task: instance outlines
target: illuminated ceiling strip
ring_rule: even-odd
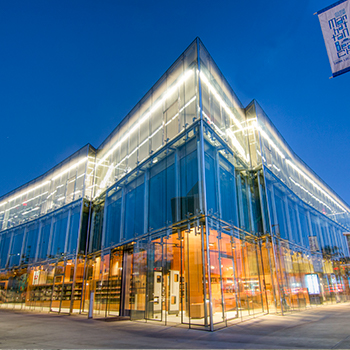
[[[259,125],[256,126],[260,132],[261,136],[266,139],[275,150],[281,157],[283,160],[284,158],[287,164],[288,164],[303,177],[312,185],[331,201],[333,203],[339,208],[345,212],[347,212],[347,210],[343,207],[326,192],[310,178],[294,164],[291,160],[287,159],[285,159],[285,157],[281,151],[276,145],[269,137],[266,133]],[[306,193],[307,192],[321,203],[328,207],[326,204],[318,199],[308,191],[306,189]]]
[[[310,178],[305,174],[295,165],[289,160],[287,158],[286,162],[295,170],[309,182],[317,189],[336,205],[345,212],[348,211],[343,207],[329,195],[318,185]]]
[[[22,204],[28,203],[27,204],[32,201],[48,193],[48,191],[45,192],[37,196],[23,202]]]
[[[283,159],[285,159],[285,157],[284,155],[274,142],[273,142],[267,134],[260,126],[256,125],[255,125],[259,131],[262,137],[268,141],[268,142],[280,156]]]
[[[50,181],[54,181],[55,180],[66,173],[78,166],[87,160],[87,157],[85,157],[79,161],[69,168],[63,171],[50,180],[46,181],[35,187],[13,198],[8,199],[8,201],[6,202],[1,203],[0,206],[1,206],[9,202],[13,201],[34,191],[50,183]],[[13,206],[12,208],[6,210],[10,210],[14,208]]]
[[[29,213],[40,209],[40,207],[36,207],[28,211],[22,213],[22,215],[25,215]]]
[[[234,146],[242,156],[245,161],[249,162],[250,158],[249,154],[246,155],[245,151],[244,149],[235,136],[230,129],[227,129],[226,132],[227,134],[230,138]]]
[[[114,168],[118,168],[120,164],[121,164],[133,154],[158,132],[162,130],[163,126],[162,124],[159,128],[158,128],[149,136],[138,146],[129,154],[124,157],[120,162],[116,164]],[[112,174],[108,171],[111,169],[107,165],[103,165],[104,167],[108,167],[109,169],[106,174],[99,187],[101,188],[101,189],[105,187],[108,180],[111,175]],[[193,98],[189,100],[189,102],[182,107],[179,111],[170,121],[174,119],[176,117],[186,108],[194,101],[196,100],[196,96],[193,97]]]
[[[244,150],[244,149],[235,136],[233,132],[229,129],[228,130],[227,128],[226,133],[230,138],[231,139],[234,146],[238,151],[241,155],[245,161],[249,162],[249,153],[247,156],[246,154]],[[226,134],[220,130],[216,125],[215,123],[211,122],[211,121],[207,114],[203,111],[202,112],[202,113],[206,119],[210,122],[210,125],[222,136]]]
[[[222,136],[226,135],[225,134],[225,133],[221,131],[217,125],[213,122],[211,121],[207,114],[203,111],[202,112],[202,113],[204,116],[208,121],[210,126],[211,126]]]
[[[288,178],[297,186],[307,193],[317,201],[322,204],[326,207],[332,212],[334,212],[334,210],[333,210],[325,203],[319,199],[297,182],[295,181],[290,177]]]
[[[196,100],[196,96],[194,96],[191,100],[180,109],[178,113],[176,113],[166,124],[165,122],[165,126],[166,126],[177,117],[178,117],[181,112],[186,108],[194,101]]]
[[[123,143],[127,140],[130,135],[140,127],[140,125],[144,123],[151,115],[153,113],[162,105],[164,101],[180,87],[189,77],[193,75],[193,70],[188,70],[184,75],[173,87],[169,88],[165,94],[156,104],[152,106],[149,112],[145,113],[137,123],[133,126],[131,130],[124,135],[122,139],[113,146],[101,159],[97,165],[98,166],[104,161]]]
[[[200,75],[200,77],[202,81],[206,84],[208,88],[212,93],[214,97],[215,97],[222,107],[231,118],[238,128],[241,129],[243,128],[241,124],[231,111],[227,105],[223,100],[216,90],[210,83],[208,79],[201,70]]]
[[[106,185],[108,180],[111,175],[114,168],[114,163],[112,163],[109,168],[106,174],[106,175],[100,185],[100,188],[104,188]]]
[[[86,161],[89,158],[85,157],[67,169],[63,171],[51,179],[53,181],[54,181],[63,175],[67,173],[75,168]]]

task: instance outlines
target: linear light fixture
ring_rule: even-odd
[[[311,184],[324,195],[339,208],[345,212],[348,211],[343,207],[329,195],[316,183],[303,172],[294,164],[288,159],[285,161],[296,171]]]
[[[163,128],[163,123],[161,126],[157,128],[154,132],[138,145],[132,152],[127,155],[114,166],[114,168],[118,168],[120,164],[121,164],[133,154],[141,147],[150,139]],[[109,177],[111,176],[112,172],[110,172],[110,166],[100,164],[100,166],[108,167],[109,168],[105,176],[101,182],[99,188],[101,189],[105,187]],[[179,111],[179,112],[175,114],[172,118],[166,125],[174,119],[186,108],[196,100],[196,96],[195,96],[189,100]],[[99,195],[98,193],[95,198]]]
[[[193,71],[192,69],[188,71],[184,74],[184,75],[174,86],[169,89],[168,90],[162,98],[152,106],[150,110],[144,114],[138,122],[123,136],[121,140],[114,145],[101,159],[98,163],[97,168],[103,162],[124,142],[125,142],[130,135],[139,128],[141,124],[142,124],[147,120],[148,120],[152,113],[153,113],[162,105],[165,100],[179,88],[179,86],[186,82],[189,78],[189,77],[193,75]]]
[[[201,79],[212,93],[213,95],[217,100],[225,111],[231,118],[238,128],[241,129],[243,128],[241,124],[231,111],[227,105],[223,100],[216,90],[210,83],[208,79],[202,71],[200,71],[200,77]]]

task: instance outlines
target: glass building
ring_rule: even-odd
[[[213,330],[253,315],[272,313],[283,314],[323,304],[349,300],[350,291],[349,248],[345,233],[350,230],[350,208],[293,152],[255,100],[244,108],[198,37],[176,61],[98,148],[87,145],[43,175],[0,198],[0,307],[68,313],[80,313],[99,318],[127,316],[134,320],[172,325],[186,324],[190,327]]]

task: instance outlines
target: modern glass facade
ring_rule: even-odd
[[[292,151],[255,100],[244,108],[199,39],[196,39],[98,148],[88,145],[39,178],[0,198],[0,306],[71,313],[80,313],[95,317],[128,316],[132,319],[167,324],[187,324],[191,327],[213,330],[253,315],[271,313],[283,314],[321,304],[349,300],[349,246],[343,233],[350,230],[350,208],[310,169]]]

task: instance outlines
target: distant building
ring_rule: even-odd
[[[266,313],[284,313],[320,304],[349,300],[349,249],[344,232],[350,230],[350,208],[310,169],[292,151],[255,100],[244,108],[219,70],[200,40],[196,39],[98,148],[87,145],[43,175],[0,198],[0,306],[10,308],[41,309],[54,312],[83,313],[93,312],[93,317],[129,316],[133,319],[152,320],[167,324],[186,324],[211,330],[224,326],[237,318]]]

